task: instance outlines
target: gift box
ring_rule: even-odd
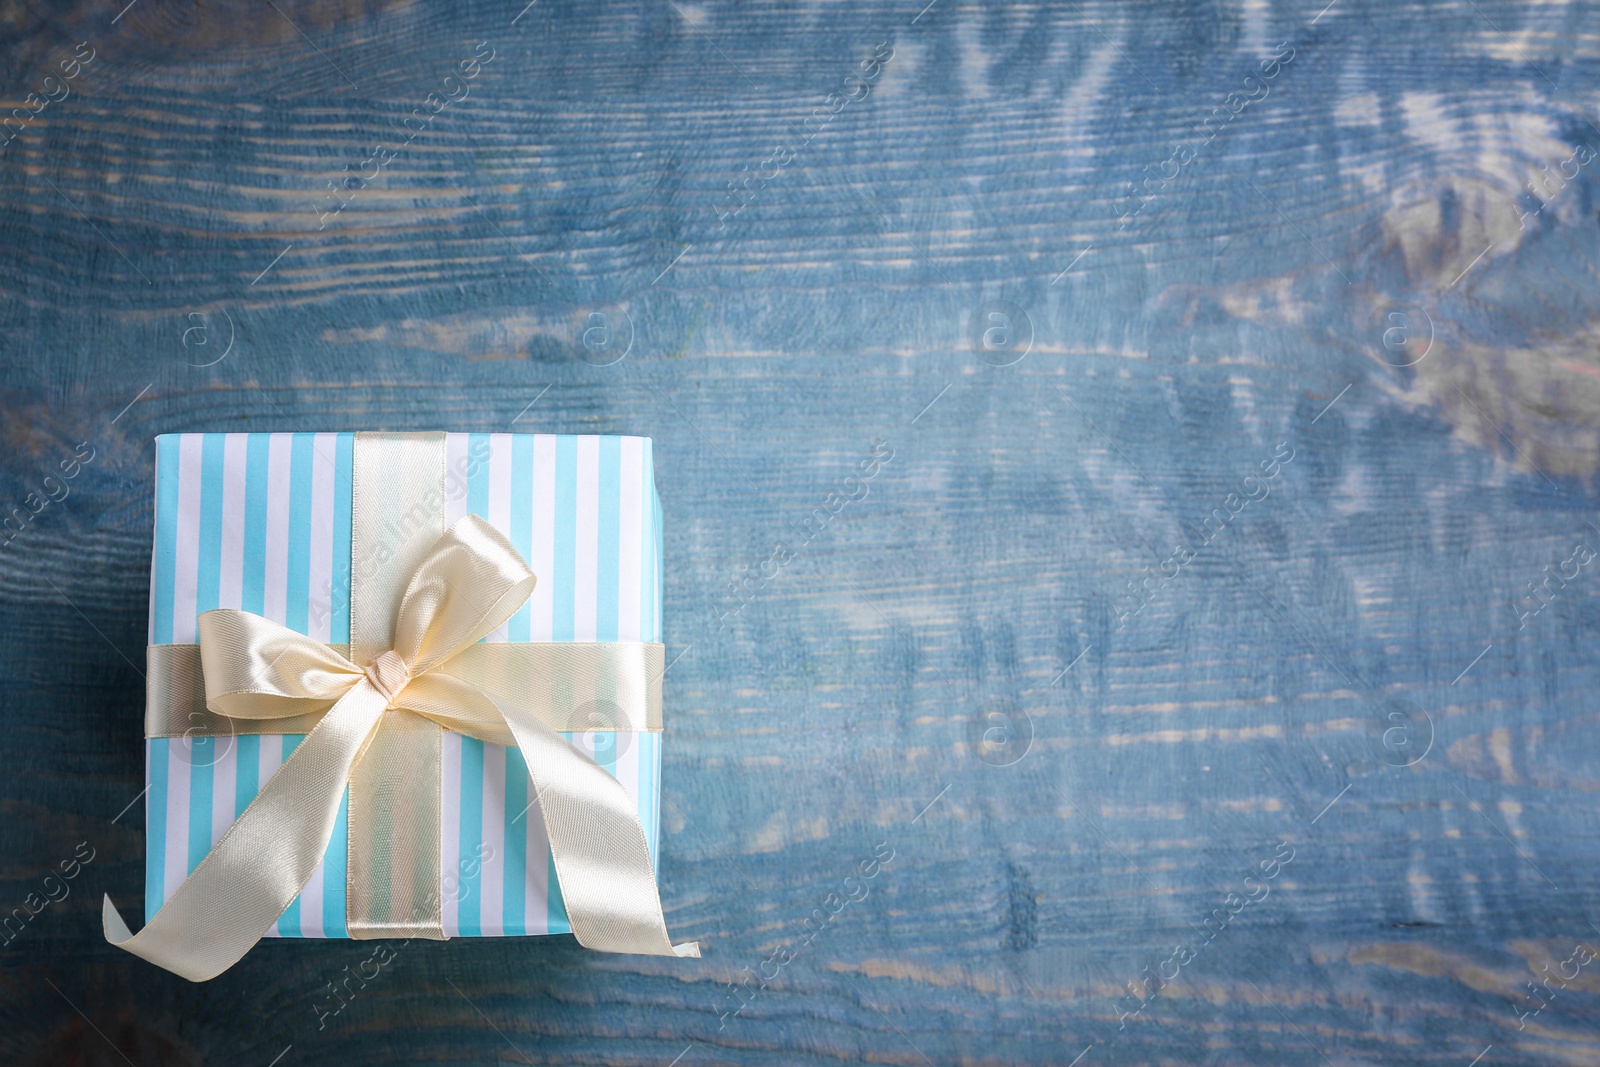
[[[352,561],[351,532],[354,433],[185,433],[157,437],[156,507],[149,624],[151,646],[194,645],[200,613],[217,608],[242,609],[339,649],[350,642],[352,568],[383,561]],[[443,524],[474,514],[501,531],[538,578],[530,598],[483,642],[659,642],[661,626],[661,512],[653,478],[651,440],[639,437],[452,433],[444,435]],[[439,844],[441,918],[445,936],[499,936],[571,931],[527,766],[518,750],[445,731],[441,750]],[[147,736],[146,919],[147,923],[213,848],[306,734],[213,734],[198,729],[185,736]],[[559,732],[620,782],[635,807],[653,866],[658,854],[661,735],[657,730],[596,730]],[[349,937],[346,926],[349,789],[321,865],[267,936]]]

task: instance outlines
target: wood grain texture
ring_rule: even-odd
[[[0,1060],[30,1064],[1080,1064],[1592,1064],[1600,1061],[1600,963],[1576,964],[1575,946],[1600,944],[1596,566],[1562,563],[1600,540],[1600,313],[1596,309],[1600,54],[1595,3],[1016,4],[568,3],[139,3],[0,10],[0,125],[86,43],[95,56],[0,148],[0,490],[8,514],[61,489],[0,552],[0,916],[22,904],[85,841],[95,857],[0,953]],[[349,942],[264,944],[222,979],[193,987],[101,942],[98,895],[138,910],[143,842],[140,735],[154,434],[175,430],[439,429],[650,434],[667,518],[668,718],[661,887],[672,934],[706,947],[698,963],[589,955],[565,937],[413,945],[323,1028],[312,1006],[371,950]],[[865,93],[801,142],[880,44],[892,49]],[[864,487],[846,480],[876,448],[893,456]],[[83,441],[95,456],[64,484],[60,466]],[[895,858],[845,888],[877,846]]]

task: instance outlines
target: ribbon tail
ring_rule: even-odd
[[[483,693],[499,709],[516,740],[529,771],[538,806],[544,818],[552,856],[571,926],[580,945],[599,951],[699,958],[698,943],[672,944],[667,931],[645,837],[633,804],[620,782],[527,711]]]
[[[244,956],[282,914],[307,883],[328,848],[347,781],[385,707],[386,699],[364,679],[336,702],[199,865],[138,934],[131,934],[107,895],[102,908],[106,941],[193,982],[205,981],[222,973]]]

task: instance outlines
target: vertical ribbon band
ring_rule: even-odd
[[[417,783],[440,781],[442,731],[438,724],[415,715],[389,715],[382,722],[351,776],[348,820],[346,926],[352,939],[405,938],[445,939],[439,891],[441,798],[438,789],[417,788]],[[354,439],[351,515],[350,629],[352,662],[366,665],[395,645],[395,624],[409,578],[445,529],[445,435],[441,433],[386,434],[358,433]]]

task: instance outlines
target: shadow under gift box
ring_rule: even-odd
[[[354,433],[190,434],[157,437],[156,510],[149,625],[150,644],[195,644],[197,615],[217,607],[247,610],[327,644],[348,644],[351,570],[380,563],[351,559],[351,485]],[[445,526],[473,513],[501,530],[538,576],[531,598],[488,642],[661,641],[661,513],[653,479],[651,440],[637,437],[453,433],[446,436]],[[444,932],[450,937],[570,933],[541,817],[530,796],[527,767],[517,751],[445,731],[442,744],[440,888]],[[247,736],[147,738],[146,922],[209,852],[305,735],[260,734]],[[561,733],[619,780],[636,806],[653,864],[658,857],[661,733],[644,731]],[[344,938],[348,791],[324,860],[267,936]]]

